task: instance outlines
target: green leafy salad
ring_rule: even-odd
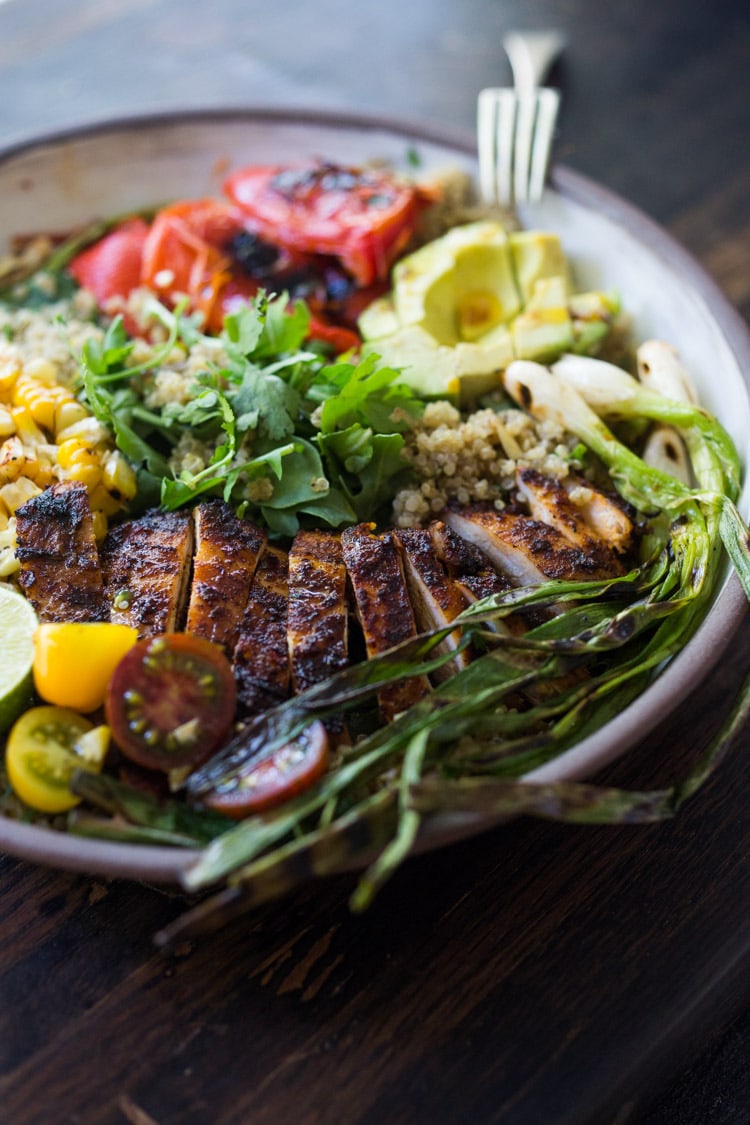
[[[475,223],[413,250],[419,198],[405,188],[326,165],[303,174],[250,169],[231,182],[232,206],[202,200],[97,228],[88,238],[77,236],[0,296],[0,575],[4,588],[26,595],[42,621],[33,654],[36,697],[77,712],[65,730],[46,708],[45,727],[34,728],[28,709],[8,735],[5,812],[87,837],[189,849],[182,887],[206,896],[159,939],[212,926],[309,878],[360,868],[351,906],[362,910],[424,835],[439,838],[445,814],[473,814],[475,825],[523,814],[577,822],[638,824],[671,816],[721,762],[750,712],[750,685],[687,777],[654,792],[634,792],[583,783],[536,784],[524,779],[618,716],[686,645],[709,610],[730,560],[750,598],[750,535],[736,506],[742,478],[737,450],[719,421],[697,404],[672,349],[652,341],[625,350],[614,328],[620,304],[614,294],[575,292],[556,237]],[[285,566],[306,536],[324,533],[320,557],[306,557],[296,602],[313,597],[312,571],[337,575],[339,602],[355,636],[350,660],[333,664],[334,639],[321,627],[321,674],[255,708],[236,707],[238,686],[263,642],[218,644],[181,626],[150,637],[127,614],[137,594],[125,583],[108,588],[106,569],[122,530],[171,514],[197,520],[206,501],[219,505],[237,535],[254,526],[269,566]],[[106,613],[74,622],[94,630],[101,691],[79,704],[45,692],[60,654],[95,649],[38,606],[41,548],[31,540],[49,490],[76,485],[91,516],[90,569],[102,563]],[[338,255],[314,238],[318,197],[341,192],[373,222],[364,240],[350,240]],[[391,643],[370,647],[368,617],[381,625],[404,587],[418,624]],[[356,533],[358,549],[395,561],[388,586],[380,563],[357,574],[340,547]],[[128,250],[105,286],[91,264],[104,236],[110,251]],[[33,769],[53,749],[47,788],[64,792],[45,804]],[[281,622],[277,583],[262,602]],[[252,225],[237,218],[236,201],[254,208]],[[286,244],[270,244],[268,230],[287,231]],[[139,268],[124,280],[136,247]],[[37,334],[45,307],[47,337]]]
[[[142,365],[131,362],[135,344],[127,335],[119,318],[110,325],[102,341],[88,341],[82,349],[83,393],[95,416],[111,428],[121,451],[137,469],[139,504],[175,509],[205,494],[220,495],[243,515],[250,505],[273,533],[290,537],[298,530],[300,514],[336,527],[363,520],[382,510],[409,471],[401,455],[409,419],[419,416],[424,404],[394,369],[380,365],[374,355],[353,362],[335,361],[305,346],[310,314],[302,301],[291,307],[287,295],[269,298],[263,293],[254,304],[227,316],[220,336],[207,336],[197,329],[192,319],[152,301],[148,310],[168,331],[167,339]],[[147,406],[153,373],[179,346],[205,356],[205,365],[186,386],[187,402],[169,400],[157,407]],[[191,444],[207,450],[203,467],[171,471],[170,457],[186,434]]]

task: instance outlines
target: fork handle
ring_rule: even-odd
[[[563,35],[555,30],[545,32],[512,32],[503,38],[503,46],[510,61],[516,90],[519,95],[530,94],[541,85],[551,65],[563,50],[565,42]]]

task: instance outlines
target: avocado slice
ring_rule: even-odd
[[[401,379],[425,398],[445,398],[465,402],[498,386],[501,373],[514,358],[511,334],[505,326],[501,326],[486,335],[478,345],[460,342],[454,346],[439,344],[420,324],[401,327],[397,332],[365,343],[362,354],[377,354],[385,365],[401,370]]]
[[[398,331],[401,326],[396,314],[392,295],[389,293],[372,301],[361,313],[358,320],[358,326],[360,334],[364,340],[374,340],[382,337],[389,336]]]
[[[454,228],[442,237],[422,247],[398,263],[393,270],[393,304],[400,325],[420,325],[440,344],[451,346],[476,340],[499,325],[510,322],[521,308],[521,299],[516,284],[510,242],[504,227],[497,222],[479,221]]]
[[[533,230],[513,231],[509,237],[514,268],[518,287],[524,306],[533,299],[536,282],[547,278],[562,278],[564,283],[566,294],[570,292],[571,286],[568,263],[559,236],[549,232]]]
[[[498,221],[478,221],[457,227],[398,262],[392,273],[392,292],[374,301],[361,315],[357,323],[364,341],[363,353],[377,353],[387,365],[400,369],[402,379],[425,397],[448,397],[465,403],[498,386],[500,374],[515,357],[550,362],[567,351],[593,351],[608,332],[619,305],[615,295],[602,293],[572,294],[569,267],[558,236],[544,231],[515,231],[509,234]]]
[[[536,360],[542,362],[556,358],[563,352],[570,350],[573,345],[573,334],[572,321],[568,308],[567,281],[564,276],[538,279],[534,284],[532,294],[523,312],[518,315],[512,325],[513,344],[516,358]]]

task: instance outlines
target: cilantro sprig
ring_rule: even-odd
[[[134,341],[129,338],[120,317],[112,321],[102,341],[88,340],[80,356],[83,393],[94,416],[111,428],[117,445],[137,471],[140,504],[176,509],[202,496],[221,496],[241,512],[250,512],[278,535],[293,535],[306,519],[336,527],[375,518],[410,472],[401,454],[409,421],[420,414],[423,404],[399,378],[399,372],[370,356],[359,362],[332,361],[305,342],[311,314],[302,301],[291,303],[286,293],[272,298],[262,292],[253,302],[226,317],[220,336],[206,336],[182,309],[170,310],[152,298],[147,312],[166,330],[166,342],[156,347],[146,363],[133,363]],[[147,405],[154,373],[164,364],[178,343],[191,350],[199,346],[206,357],[205,366],[193,377],[188,401],[173,401],[157,407]],[[173,471],[169,458],[186,433],[213,449],[200,469]]]

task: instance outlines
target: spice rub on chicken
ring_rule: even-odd
[[[192,578],[186,623],[186,630],[219,644],[230,656],[236,643],[256,567],[267,540],[267,534],[249,520],[238,518],[229,504],[217,499],[199,503],[193,511],[195,544]]]
[[[66,482],[53,485],[27,501],[16,512],[16,555],[20,563],[19,582],[41,622],[87,622],[106,621],[109,617],[87,489],[83,483]]]
[[[617,569],[618,563],[607,532],[617,529],[614,539],[621,550],[632,537],[632,524],[627,516],[602,494],[596,490],[579,486],[579,491],[584,492],[588,499],[588,508],[580,507],[570,499],[574,489],[569,490],[556,478],[544,476],[533,468],[520,468],[516,475],[518,492],[528,505],[532,518],[553,527],[574,547],[582,551],[603,570]],[[601,531],[597,531],[586,518],[586,511],[603,514],[609,512],[609,520]],[[598,497],[599,504],[593,504],[594,497]]]
[[[287,637],[288,597],[288,554],[279,548],[267,546],[260,557],[250,589],[232,658],[239,701],[244,711],[249,714],[259,713],[283,701],[289,695],[290,679],[290,662]]]
[[[402,555],[408,590],[420,632],[427,632],[450,625],[465,607],[466,603],[457,585],[449,578],[436,553],[431,532],[427,529],[413,528],[394,531],[394,537]],[[464,651],[456,654],[454,660],[435,671],[434,676],[439,681],[446,679],[468,663],[468,654]],[[448,634],[438,647],[439,651],[456,650],[460,641],[460,631],[456,630]]]
[[[101,545],[100,552],[105,591],[110,608],[110,620],[135,627],[140,637],[148,637],[172,631],[180,627],[189,584],[193,541],[192,521],[189,511],[163,512],[151,510],[138,519],[115,526],[106,535]]]
[[[52,486],[19,509],[17,531],[20,580],[42,620],[110,620],[134,626],[142,638],[182,629],[201,635],[221,645],[232,663],[242,715],[255,715],[327,679],[348,665],[350,610],[357,619],[368,659],[420,633],[447,628],[443,651],[457,650],[462,634],[450,626],[467,605],[482,598],[551,579],[601,579],[625,573],[625,554],[633,537],[633,524],[619,505],[585,482],[559,481],[530,468],[520,468],[512,508],[499,510],[490,503],[450,507],[426,527],[377,530],[374,523],[361,523],[343,531],[301,530],[287,550],[267,543],[267,533],[219,500],[200,501],[192,511],[152,512],[112,527],[97,550],[86,487],[72,483]],[[381,689],[377,698],[383,719],[389,722],[432,690],[428,676],[413,676]],[[515,636],[529,628],[528,610],[496,618],[486,627]],[[463,649],[431,677],[436,683],[462,669],[472,657],[472,649]],[[328,733],[340,735],[344,724],[332,720]]]
[[[343,531],[341,538],[343,556],[353,594],[356,614],[363,632],[367,656],[375,656],[417,635],[417,625],[408,593],[401,561],[391,532],[376,536],[374,523],[363,523]],[[383,688],[378,694],[378,702],[383,718],[389,721],[425,696],[431,690],[427,677],[419,676],[409,678]]]
[[[575,544],[553,525],[529,516],[477,505],[448,511],[445,520],[456,532],[483,552],[495,567],[507,576],[515,586],[531,585],[550,580],[593,580],[616,576],[625,572],[622,563],[603,540],[594,536],[584,544]]]
[[[289,552],[289,597],[287,630],[293,691],[301,692],[346,667],[348,662],[348,606],[346,594],[346,572],[340,538],[337,534],[321,530],[301,530],[295,536]]]

